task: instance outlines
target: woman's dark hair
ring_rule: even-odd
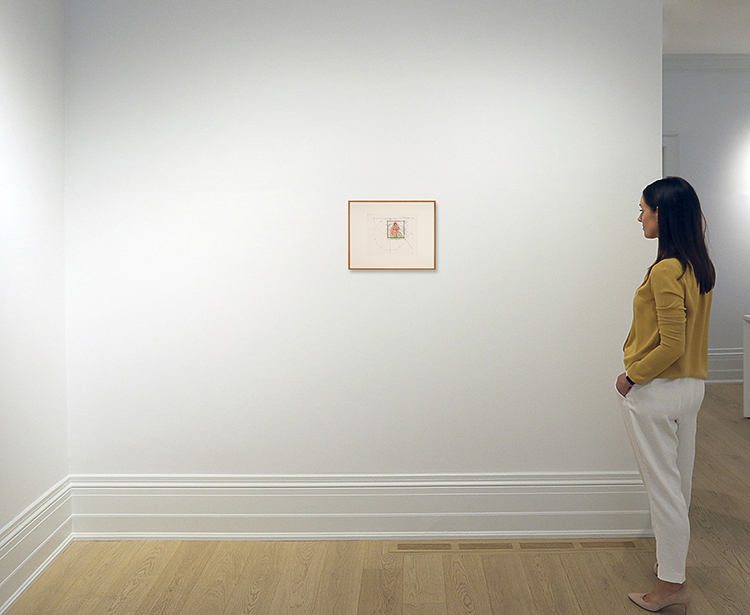
[[[716,274],[706,246],[705,235],[705,221],[696,192],[687,181],[679,177],[666,177],[650,184],[643,190],[643,199],[646,205],[658,213],[658,249],[655,264],[665,259],[676,258],[682,265],[685,272],[689,266],[693,271],[698,283],[701,294],[707,293],[714,287]]]

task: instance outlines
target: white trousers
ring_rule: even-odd
[[[649,498],[652,526],[656,540],[659,579],[680,584],[686,581],[685,571],[690,535],[688,512],[690,504],[694,461],[697,417],[705,392],[705,380],[693,378],[655,379],[643,385],[634,385],[623,400],[623,416],[643,481]]]

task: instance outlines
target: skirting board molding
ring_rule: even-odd
[[[251,476],[71,476],[71,491],[74,503],[73,534],[77,539],[240,539],[253,540],[475,538],[501,537],[650,536],[648,501],[638,473],[615,473],[520,475]]]
[[[4,613],[10,606],[36,579],[67,545],[72,539],[72,509],[68,477],[51,489],[7,526],[0,530],[0,613]]]
[[[634,537],[652,536],[647,498],[639,474],[632,472],[526,474],[261,476],[151,475],[76,475],[66,478],[0,532],[0,615],[8,609],[72,540],[125,540],[129,539],[204,540],[465,539],[479,538]]]
[[[708,354],[708,378],[707,382],[710,384],[719,384],[742,383],[744,378],[743,367],[743,348],[721,348],[719,349],[709,349]]]
[[[664,70],[702,70],[725,71],[750,71],[750,54],[664,54],[662,58]]]

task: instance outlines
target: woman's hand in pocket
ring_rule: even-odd
[[[628,394],[633,385],[627,380],[627,375],[624,371],[623,373],[619,375],[616,381],[616,388],[620,395],[624,397]]]

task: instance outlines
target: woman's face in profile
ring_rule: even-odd
[[[644,201],[643,197],[641,197],[640,204],[641,211],[638,220],[642,225],[645,238],[651,239],[658,238],[658,213],[656,210],[652,210]]]

